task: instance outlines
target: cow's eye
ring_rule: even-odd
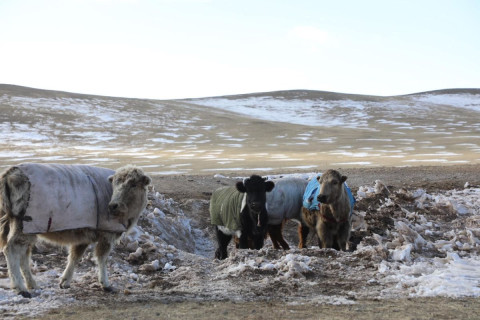
[[[332,182],[333,185],[337,185],[338,183],[338,181],[334,180]]]

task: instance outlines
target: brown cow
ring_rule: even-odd
[[[315,209],[305,207],[305,201],[302,210],[302,218],[305,224],[311,228],[315,228],[318,238],[320,248],[331,248],[346,251],[346,245],[350,237],[351,227],[351,216],[355,200],[345,183],[347,177],[342,175],[337,171],[330,169],[320,176],[317,177],[319,188],[317,199],[320,205]],[[305,195],[303,199],[310,197],[312,195]]]
[[[68,264],[60,280],[60,288],[69,288],[75,266],[90,243],[96,243],[95,254],[99,266],[98,279],[104,291],[112,291],[106,269],[106,261],[114,243],[124,232],[128,232],[137,222],[140,214],[147,205],[147,187],[152,181],[141,169],[130,165],[120,168],[116,172],[109,169],[80,165],[38,164],[29,163],[11,167],[4,172],[0,178],[0,246],[5,254],[12,288],[25,297],[31,297],[28,289],[38,288],[30,269],[30,260],[32,249],[38,237],[53,243],[69,246]]]

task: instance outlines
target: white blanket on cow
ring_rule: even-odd
[[[31,221],[23,220],[23,232],[30,234],[51,232],[83,228],[120,232],[126,231],[125,226],[109,215],[108,206],[113,192],[111,184],[108,180],[109,175],[114,175],[114,171],[109,169],[84,165],[40,164],[27,163],[16,166],[28,177],[30,184],[30,199],[25,213],[25,217],[31,217]]]

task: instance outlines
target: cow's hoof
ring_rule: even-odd
[[[117,293],[118,291],[115,287],[111,286],[107,286],[109,287],[102,287],[102,288],[104,292],[113,293]]]
[[[218,248],[215,252],[215,258],[220,259],[218,260],[223,260],[227,258],[227,252],[223,251],[219,249]]]
[[[20,291],[17,293],[25,298],[32,298],[32,296],[30,292],[26,291]]]
[[[70,283],[66,282],[68,281],[62,280],[59,285],[61,289],[66,289],[70,288]]]

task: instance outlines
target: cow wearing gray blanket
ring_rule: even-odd
[[[106,261],[114,243],[124,232],[128,232],[137,222],[140,214],[147,205],[147,187],[152,180],[140,169],[134,166],[126,166],[114,171],[109,169],[82,165],[42,164],[26,163],[8,168],[0,178],[0,246],[5,255],[12,286],[18,293],[26,297],[31,296],[28,290],[38,288],[30,269],[30,256],[37,237],[57,244],[70,246],[67,266],[60,280],[60,288],[69,288],[75,266],[90,243],[96,243],[95,254],[99,266],[98,279],[104,291],[112,291],[106,269]]]
[[[298,229],[299,237],[299,248],[303,248],[304,246],[302,233],[308,233],[308,228],[302,221],[302,205],[303,195],[308,182],[306,179],[287,177],[288,178],[273,179],[275,186],[273,190],[267,194],[267,200],[266,207],[268,215],[268,232],[272,241],[274,248],[279,249],[281,245],[284,250],[288,250],[289,246],[283,237],[282,230],[284,221],[289,220],[293,220],[299,223]]]

